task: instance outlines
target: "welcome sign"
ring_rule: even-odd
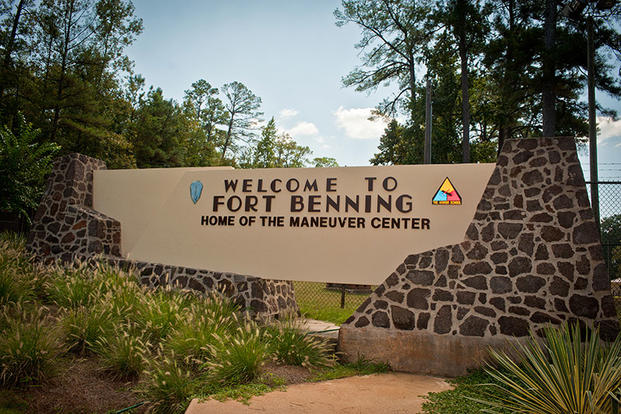
[[[457,164],[377,167],[236,170],[228,168],[200,168],[121,170],[99,170],[94,172],[94,209],[121,221],[122,251],[129,259],[256,276],[269,279],[376,284],[384,280],[389,270],[395,268],[407,255],[462,241],[495,164]]]

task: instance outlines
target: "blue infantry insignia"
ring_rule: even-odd
[[[196,204],[199,199],[200,199],[203,187],[202,183],[199,181],[195,181],[190,184],[190,196],[194,204]]]

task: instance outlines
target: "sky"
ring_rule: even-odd
[[[193,82],[202,78],[216,87],[235,81],[241,82],[262,99],[262,110],[267,121],[274,116],[280,130],[288,132],[299,144],[309,146],[313,152],[313,157],[334,157],[341,166],[369,165],[369,160],[376,151],[385,126],[381,121],[373,122],[367,120],[371,109],[392,92],[392,88],[380,88],[372,94],[362,93],[342,86],[341,79],[359,63],[358,50],[353,46],[360,40],[360,29],[350,24],[337,28],[333,12],[341,2],[337,0],[230,0],[223,1],[187,0],[176,2],[166,0],[134,0],[137,16],[143,19],[144,31],[126,52],[135,63],[135,71],[145,76],[147,84],[162,88],[165,96],[180,101]],[[600,178],[621,178],[621,122],[601,118],[598,157],[600,164]],[[621,113],[621,102],[606,97],[599,93],[596,98]],[[588,179],[588,150],[579,153]]]

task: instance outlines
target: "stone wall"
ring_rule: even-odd
[[[532,328],[536,333],[547,325],[577,320],[585,325],[599,327],[601,337],[608,340],[615,338],[619,328],[599,236],[587,195],[584,179],[573,139],[542,139],[507,140],[462,243],[408,256],[341,327],[339,348],[352,360],[360,355],[389,362],[394,369],[444,375],[459,375],[481,364],[488,345],[503,347],[509,339],[526,338]]]
[[[219,291],[232,298],[238,305],[262,317],[269,317],[298,312],[292,282],[266,280],[250,276],[127,260],[121,256],[121,224],[116,220],[93,210],[93,170],[106,169],[105,162],[79,154],[70,154],[56,160],[43,197],[34,219],[27,246],[40,260],[47,262],[59,261],[90,260],[97,257],[126,268],[133,268],[138,272],[141,282],[152,287],[167,284],[202,292]]]

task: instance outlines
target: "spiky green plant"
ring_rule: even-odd
[[[130,379],[138,377],[145,367],[146,360],[148,353],[149,344],[143,339],[138,331],[131,325],[125,325],[114,331],[109,333],[108,337],[101,337],[94,342],[93,347],[94,352],[100,357],[99,361],[103,369],[117,378],[122,379]]]
[[[582,335],[578,323],[570,327],[566,324],[556,328],[551,327],[544,329],[544,340],[538,340],[533,332],[529,341],[514,346],[513,353],[517,356],[517,360],[504,352],[490,351],[496,366],[487,368],[487,372],[500,383],[501,394],[496,393],[495,400],[487,403],[492,407],[502,407],[516,413],[551,414],[561,414],[570,413],[581,414],[610,413],[612,409],[613,393],[618,393],[621,387],[621,336],[609,344],[600,341],[598,330],[588,330]]]
[[[50,286],[49,293],[50,298],[53,303],[62,308],[75,308],[92,306],[101,294],[101,282],[95,278],[96,272],[83,263],[79,263],[74,267],[61,267],[59,266],[54,269],[54,279]]]
[[[136,314],[136,318],[138,326],[145,334],[146,338],[154,342],[157,342],[165,338],[178,324],[187,315],[187,309],[182,305],[183,300],[180,295],[170,294],[161,290],[155,291],[145,291],[144,295]]]
[[[17,305],[18,318],[7,317],[9,323],[0,336],[0,384],[7,385],[25,385],[33,383],[39,383],[53,372],[54,361],[60,350],[58,336],[54,328],[45,324],[45,308],[40,308],[35,312],[23,310]]]
[[[68,346],[68,350],[74,352],[82,354],[93,349],[94,345],[100,338],[107,337],[113,330],[117,321],[109,309],[104,306],[97,306],[88,308],[84,306],[68,310],[62,318],[60,322],[65,342]]]
[[[289,365],[297,365],[312,368],[326,367],[332,365],[333,361],[328,344],[319,338],[308,335],[301,328],[295,319],[287,319],[281,322],[277,322],[266,328],[266,332],[265,337],[268,344],[268,349],[273,358],[278,362]]]
[[[198,304],[192,304],[189,309],[184,320],[171,332],[166,340],[166,347],[174,352],[175,355],[187,365],[197,369],[206,363],[212,355],[210,345],[216,345],[216,338],[228,335],[238,326],[238,318],[233,314],[225,316],[225,312],[219,311],[214,311]]]
[[[250,321],[246,321],[231,335],[213,336],[216,344],[207,346],[212,357],[206,364],[209,377],[213,382],[225,385],[246,383],[250,382],[259,376],[260,370],[268,356],[267,346],[263,339],[260,331],[256,324]]]
[[[149,404],[148,408],[149,412],[170,414],[175,413],[183,413],[189,402],[191,397],[195,390],[194,379],[189,369],[183,366],[177,359],[175,355],[171,355],[164,351],[161,346],[155,355],[149,362],[143,374],[142,393],[149,400]]]

